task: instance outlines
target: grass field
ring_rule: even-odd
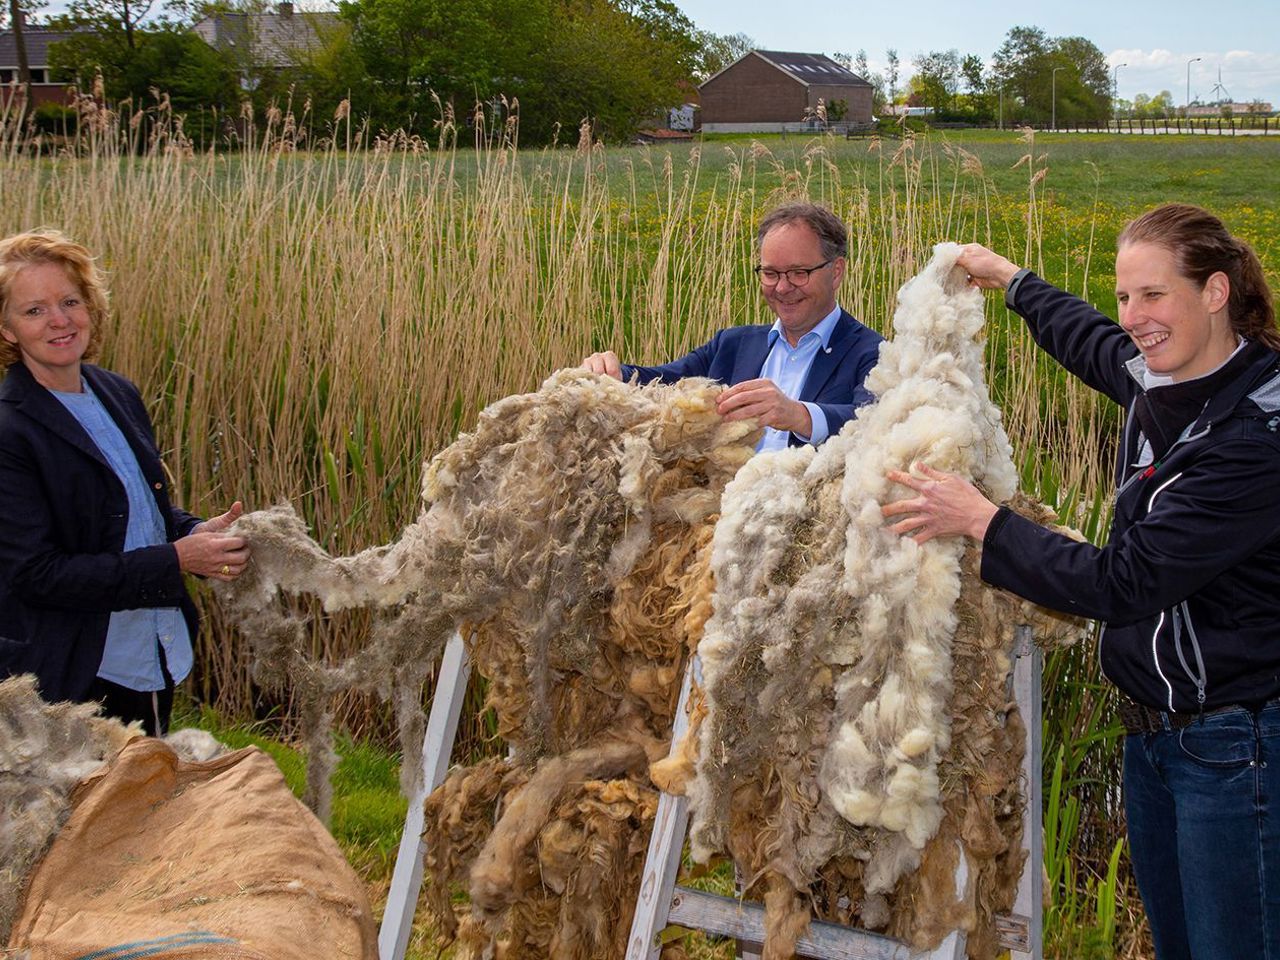
[[[831,205],[849,224],[855,241],[841,303],[868,324],[887,330],[897,290],[941,239],[981,240],[1110,311],[1114,238],[1126,219],[1165,199],[1208,205],[1258,248],[1273,281],[1280,280],[1280,194],[1274,189],[1280,138],[1051,136],[986,131],[892,141],[762,138],[657,148],[516,150],[496,137],[479,148],[386,141],[362,152],[297,150],[281,124],[251,149],[237,155],[192,155],[175,131],[136,152],[121,150],[109,124],[77,157],[34,158],[0,119],[0,234],[43,224],[61,226],[100,253],[111,277],[116,320],[103,361],[138,381],[152,410],[180,503],[208,514],[239,495],[254,509],[282,499],[297,504],[323,544],[342,552],[391,540],[417,512],[419,466],[495,399],[533,388],[552,370],[605,346],[641,363],[677,355],[726,325],[767,319],[750,270],[752,228],[763,210],[784,198],[804,196]],[[1142,934],[1119,850],[1117,728],[1089,649],[1052,656],[1046,668],[1045,777],[1049,820],[1050,936],[1058,956],[1139,955]],[[1095,538],[1102,536],[1117,412],[1061,376],[994,297],[989,299],[989,376],[1022,467],[1024,484]],[[395,791],[395,761],[385,749],[352,744],[389,741],[385,710],[365,696],[338,705],[350,731],[335,797],[334,831],[378,898],[385,889],[404,808]],[[204,720],[222,731],[266,715],[261,731],[290,777],[300,777],[297,754],[278,744],[294,732],[287,692],[255,689],[242,644],[221,628],[215,606],[201,596],[212,629],[201,642],[194,695],[236,722]],[[366,620],[319,619],[311,637],[315,656],[333,658],[358,647]],[[483,725],[464,726],[462,750],[485,749]]]

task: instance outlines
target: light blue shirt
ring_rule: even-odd
[[[188,627],[180,609],[176,607],[115,610],[110,615],[103,656],[98,672],[99,677],[136,691],[163,690],[165,685],[158,649],[163,646],[167,668],[175,683],[184,679],[192,668],[193,654]],[[146,482],[133,451],[119,427],[87,384],[82,380],[82,393],[51,391],[84,428],[125,488],[129,505],[124,551],[168,542],[163,518]]]
[[[783,334],[780,321],[776,319],[769,333],[770,349],[759,377],[771,380],[789,399],[798,400],[818,351],[830,352],[829,343],[842,309],[838,306],[802,337],[793,349]],[[811,416],[812,430],[810,437],[798,437],[803,441],[816,446],[828,438],[829,430],[825,414],[816,403],[803,401]],[[766,427],[764,435],[756,447],[757,451],[784,449],[788,445],[790,432]]]

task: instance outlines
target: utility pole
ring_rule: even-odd
[[[1185,115],[1189,117],[1190,97],[1190,71],[1192,63],[1201,61],[1203,57],[1196,57],[1188,60],[1186,67],[1186,98]]]

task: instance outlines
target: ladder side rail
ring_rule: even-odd
[[[379,933],[378,946],[380,960],[404,960],[422,881],[426,843],[422,840],[425,798],[442,782],[447,774],[471,669],[461,634],[455,631],[447,644],[439,670],[423,744],[421,780],[410,798],[389,893]]]
[[[689,816],[687,796],[674,796],[661,791],[649,844],[627,947],[626,960],[657,960],[661,951],[657,936],[669,921],[667,916],[681,862]],[[686,668],[673,724],[672,741],[669,756],[676,755],[688,726],[688,709],[692,683],[696,673],[700,680],[700,664],[695,654]]]

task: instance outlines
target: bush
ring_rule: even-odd
[[[53,103],[44,103],[36,107],[32,115],[34,125],[41,133],[70,136],[76,133],[78,125],[78,113],[72,108],[64,105]]]

